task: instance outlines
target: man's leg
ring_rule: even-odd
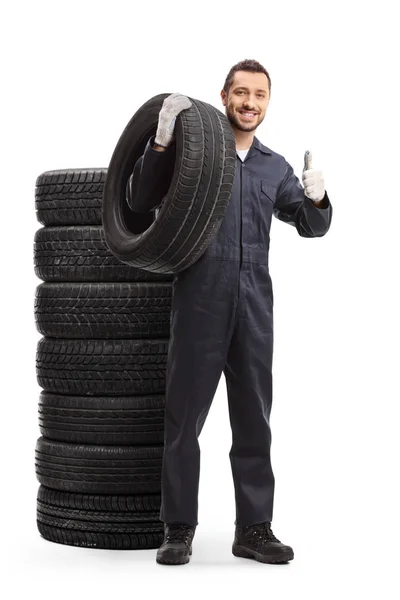
[[[200,449],[198,440],[217,388],[225,362],[233,321],[235,298],[233,291],[235,285],[234,268],[228,263],[203,256],[196,263],[178,275],[174,282],[171,317],[170,338],[166,374],[164,451],[162,471],[162,501],[159,519],[167,523],[182,522],[192,525],[198,525],[198,493],[200,469]]]
[[[243,263],[240,278],[240,291],[237,317],[224,371],[226,379],[232,437],[232,446],[229,454],[235,489],[236,511],[236,524],[243,526],[272,520],[273,510],[274,486],[275,482],[270,457],[271,433],[269,420],[272,403],[273,316],[272,286],[267,266],[250,263]]]

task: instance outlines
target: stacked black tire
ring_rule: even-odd
[[[42,389],[39,400],[39,426],[41,434],[36,443],[36,476],[40,484],[37,499],[37,524],[40,534],[47,540],[70,545],[114,549],[158,548],[163,539],[163,524],[159,517],[161,501],[161,473],[164,442],[164,408],[165,374],[169,340],[173,276],[142,270],[117,259],[107,245],[102,224],[102,195],[108,169],[69,169],[42,173],[36,180],[35,201],[38,221],[44,226],[36,231],[34,242],[34,266],[36,275],[44,282],[37,286],[35,300],[35,318],[38,331],[44,336],[37,343],[37,380]]]

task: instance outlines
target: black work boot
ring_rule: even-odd
[[[176,564],[184,564],[189,562],[192,551],[192,542],[195,532],[196,526],[192,526],[185,523],[164,523],[164,539],[157,552],[156,560],[158,563],[171,565]]]
[[[264,522],[248,526],[240,527],[236,525],[234,541],[232,547],[232,552],[236,557],[252,558],[260,562],[267,563],[286,563],[294,558],[294,553],[292,548],[280,542],[271,531],[271,522]]]

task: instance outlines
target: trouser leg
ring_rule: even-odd
[[[243,263],[240,279],[240,292],[237,316],[224,371],[226,379],[230,420],[232,431],[232,445],[229,454],[235,490],[236,514],[235,524],[243,526],[272,520],[273,512],[274,487],[275,483],[270,454],[271,440],[270,417],[272,402],[273,315],[272,283],[266,266],[249,263]]]
[[[162,495],[160,519],[165,522],[183,522],[193,525],[198,525],[198,495],[200,468],[200,450],[198,439],[207,416],[223,370],[231,331],[234,299],[230,285],[230,273],[228,264],[225,269],[222,262],[204,260],[180,274],[174,285],[172,302],[170,336],[166,373],[164,451],[162,469]]]

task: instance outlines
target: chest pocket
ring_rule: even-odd
[[[261,180],[261,182],[262,198],[269,201],[273,207],[276,199],[277,190],[276,187],[272,186],[267,180]]]

